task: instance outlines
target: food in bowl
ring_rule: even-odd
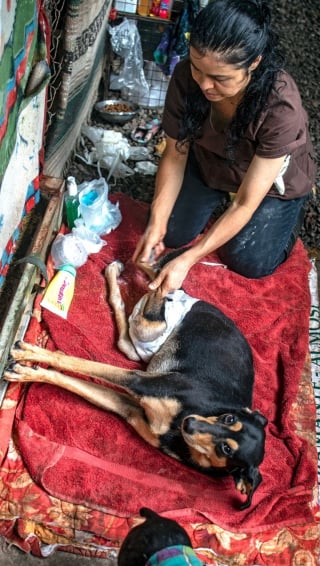
[[[100,109],[103,111],[112,112],[110,113],[132,112],[132,107],[131,107],[125,103],[114,103],[112,104],[107,104],[103,107]]]
[[[103,119],[111,123],[123,124],[127,122],[133,118],[136,114],[138,110],[138,106],[132,103],[118,99],[111,100],[106,100],[96,103],[95,109]]]

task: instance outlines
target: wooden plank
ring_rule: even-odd
[[[9,357],[11,346],[15,341],[23,338],[29,323],[36,293],[36,283],[40,283],[41,275],[37,266],[27,262],[23,267],[23,271],[15,293],[9,306],[3,326],[0,332],[0,376],[2,376]],[[46,261],[48,250],[53,237],[60,227],[61,223],[63,202],[64,180],[43,176],[41,184],[41,192],[42,198],[48,200],[43,218],[36,231],[27,254],[28,255],[36,255],[44,262]],[[2,403],[8,384],[2,378],[0,381],[0,407]]]

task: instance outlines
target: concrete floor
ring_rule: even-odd
[[[83,557],[70,553],[58,551],[46,558],[39,558],[35,556],[27,554],[14,546],[10,546],[5,543],[0,544],[0,566],[7,566],[71,566],[75,565],[86,566],[116,566],[116,561],[112,561],[107,559],[97,558]]]

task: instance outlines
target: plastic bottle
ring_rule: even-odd
[[[76,269],[71,265],[67,264],[61,266],[50,282],[46,290],[43,298],[41,302],[41,306],[61,317],[67,319],[68,312],[73,298],[75,286]]]
[[[152,0],[149,15],[158,17],[162,19],[170,19],[172,6],[172,0]]]
[[[139,0],[138,4],[137,11],[140,16],[149,16],[150,1],[148,0]]]
[[[64,199],[65,205],[66,219],[69,229],[71,229],[75,226],[75,222],[80,216],[79,206],[78,191],[76,180],[72,175],[67,178],[67,192]]]

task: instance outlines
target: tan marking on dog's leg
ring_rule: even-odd
[[[20,341],[17,346],[11,349],[11,357],[18,362],[25,362],[40,363],[51,366],[63,371],[69,371],[83,375],[101,378],[114,383],[121,383],[121,379],[130,379],[130,376],[137,373],[132,370],[117,367],[111,365],[66,355],[59,351],[53,352],[49,350],[41,348],[37,346]]]
[[[6,380],[14,382],[27,382],[48,383],[69,391],[78,395],[98,407],[112,411],[120,415],[125,418],[129,415],[122,401],[126,396],[95,383],[72,377],[51,369],[46,369],[39,367],[35,369],[31,367],[18,364],[14,364],[11,370],[4,371],[4,376]],[[134,407],[138,404],[133,400],[127,400]]]
[[[150,427],[154,434],[159,435],[166,434],[170,429],[172,421],[181,410],[181,403],[174,399],[160,398],[145,396],[140,399],[140,404],[143,408],[150,424]]]
[[[154,268],[150,263],[146,262],[137,261],[136,263],[136,267],[145,273],[149,278],[152,282],[154,280],[157,274]]]
[[[144,413],[143,409],[136,400],[127,395],[109,389],[95,383],[86,381],[70,376],[61,373],[52,369],[48,370],[40,367],[36,369],[18,364],[14,364],[11,370],[5,370],[4,377],[7,381],[14,382],[30,382],[45,383],[54,385],[77,395],[94,405],[104,410],[110,411],[122,417],[128,424],[132,426],[141,437],[148,443],[157,448],[159,447],[159,439],[151,430],[144,417]]]
[[[121,294],[118,282],[118,278],[123,270],[123,264],[119,261],[114,261],[105,268],[105,277],[107,281],[109,289],[109,297],[108,302],[113,309],[119,336],[117,344],[120,351],[122,351],[130,360],[139,361],[140,359],[131,341],[128,330],[128,323],[125,310],[125,306]]]

